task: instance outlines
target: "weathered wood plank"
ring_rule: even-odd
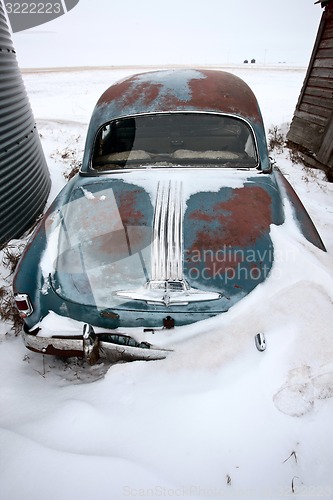
[[[333,79],[314,77],[316,76],[310,76],[310,77],[308,81],[308,86],[312,88],[327,89],[327,90],[332,89],[333,91]]]
[[[314,139],[315,140],[321,141],[325,131],[325,127],[312,123],[297,116],[296,115],[293,119],[290,129],[293,129],[298,136],[302,136],[306,137],[309,143],[313,143]]]
[[[304,103],[320,108],[323,108],[327,110],[333,110],[333,100],[330,98],[312,96],[308,94],[307,93],[308,88],[303,96],[302,104],[303,103]],[[319,108],[318,112],[319,115],[322,116],[321,110]]]
[[[333,36],[332,38],[324,39],[321,40],[319,44],[319,49],[322,49],[333,48]]]
[[[320,147],[324,131],[324,127],[314,124],[306,120],[302,119],[297,116],[294,116],[290,129],[287,135],[287,139],[291,141],[301,145],[314,152],[318,151]]]
[[[331,110],[326,109],[321,107],[315,106],[305,103],[302,101],[299,108],[301,112],[302,111],[308,114],[312,115],[311,119],[313,116],[320,117],[328,119],[330,116]]]
[[[314,60],[313,67],[316,68],[324,68],[333,69],[333,59],[329,57],[327,58],[317,58]]]
[[[315,125],[318,125],[324,128],[326,127],[328,119],[327,118],[314,115],[310,114],[299,109],[295,111],[295,116],[296,116],[301,119],[311,123]]]
[[[333,47],[331,48],[319,48],[316,54],[316,60],[319,59],[333,59]]]
[[[333,69],[331,68],[314,67],[311,72],[311,76],[323,78],[328,78],[333,79]]]
[[[321,98],[324,100],[331,100],[333,97],[333,87],[330,89],[328,89],[316,86],[311,86],[309,82],[305,90],[304,96],[313,96]]]

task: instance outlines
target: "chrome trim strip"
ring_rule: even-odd
[[[169,184],[168,195],[168,199],[167,220],[166,229],[167,227],[166,236],[166,252],[167,256],[166,263],[166,280],[172,279],[171,280],[175,279],[174,275],[175,269],[177,266],[177,257],[175,254],[175,240],[177,239],[177,235],[175,232],[175,221],[174,219],[175,215],[174,211],[175,207],[176,197],[175,193],[172,189],[172,185],[170,180]]]
[[[172,185],[170,180],[169,191],[168,216],[167,233],[167,243],[166,241],[168,255],[167,262],[167,268],[166,279],[171,281],[182,280],[183,278],[183,268],[182,264],[183,252],[183,234],[182,227],[183,221],[182,198],[182,182],[176,182]]]
[[[161,273],[162,260],[161,249],[160,236],[161,232],[160,228],[161,224],[163,200],[163,196],[161,183],[158,183],[155,207],[153,226],[153,240],[151,250],[151,262],[152,270],[151,277],[152,275],[152,280],[156,280]]]
[[[167,248],[166,231],[166,220],[168,208],[168,192],[166,186],[162,184],[161,197],[160,219],[159,231],[157,236],[159,244],[159,255],[160,261],[157,265],[158,272],[157,275],[157,279],[166,279],[167,257],[166,246]]]
[[[182,226],[183,220],[182,197],[182,182],[163,182],[158,183],[153,226],[153,240],[151,250],[152,274],[152,281],[182,280],[183,276],[182,256],[183,252],[183,231]]]

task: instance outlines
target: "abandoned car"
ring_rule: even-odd
[[[135,75],[114,84],[100,97],[91,117],[81,170],[66,186],[54,201],[25,249],[14,278],[14,293],[17,306],[24,321],[24,338],[27,347],[33,351],[55,355],[85,357],[91,364],[104,355],[116,360],[164,358],[168,351],[162,339],[173,329],[224,313],[269,276],[274,258],[269,226],[282,224],[285,218],[285,199],[293,208],[295,219],[306,238],[321,249],[325,248],[311,220],[294,191],[278,169],[272,167],[268,153],[263,122],[256,98],[246,83],[232,74],[217,70],[180,69],[155,71]]]

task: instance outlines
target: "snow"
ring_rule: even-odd
[[[185,208],[187,200],[194,194],[203,189],[212,192],[217,192],[221,187],[222,181],[224,186],[234,188],[242,188],[249,176],[249,172],[240,170],[236,171],[232,169],[225,168],[218,173],[214,168],[207,167],[204,172],[197,170],[191,179],[184,172],[184,170],[175,165],[173,168],[172,180],[170,177],[169,172],[164,170],[163,167],[159,169],[147,169],[146,173],[141,171],[139,176],[136,171],[131,171],[120,173],[116,172],[113,178],[122,179],[127,183],[132,183],[138,186],[142,186],[148,193],[153,204],[155,204],[158,185],[167,186],[171,183],[173,187],[180,186],[182,193],[182,202]],[[206,175],[208,171],[212,175]],[[230,172],[230,176],[226,174]]]
[[[184,498],[206,500],[214,498],[278,499],[284,497],[333,498],[333,431],[332,422],[333,400],[333,260],[333,185],[326,182],[322,174],[291,163],[288,150],[274,156],[279,166],[296,189],[314,221],[329,251],[325,254],[303,238],[289,212],[285,225],[271,228],[276,260],[268,279],[223,315],[169,332],[165,343],[174,344],[175,350],[165,360],[112,365],[103,363],[90,367],[78,360],[66,361],[27,352],[20,337],[9,333],[10,325],[0,321],[0,497],[4,500],[66,500],[96,498]],[[34,73],[25,73],[24,78],[53,180],[49,204],[65,182],[63,172],[69,169],[72,156],[63,153],[71,150],[80,158],[89,117],[99,96],[113,81],[133,72],[129,69]],[[274,124],[286,128],[292,117],[306,69],[270,68],[228,68],[251,86],[259,100],[267,130]],[[267,349],[263,352],[256,351],[254,337],[259,331],[266,335]],[[50,326],[64,328],[60,317],[50,315]]]

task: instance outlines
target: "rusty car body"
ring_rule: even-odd
[[[296,221],[307,239],[324,251],[324,246],[311,220],[294,191],[278,169],[272,168],[268,153],[263,122],[257,100],[248,85],[235,75],[217,70],[178,69],[142,73],[113,84],[99,99],[91,117],[81,170],[57,196],[24,252],[14,279],[15,300],[25,323],[24,336],[27,347],[33,351],[64,356],[85,356],[92,364],[101,354],[116,359],[157,359],[165,357],[170,345],[163,347],[163,337],[166,331],[224,313],[268,277],[274,260],[274,250],[270,234],[271,224],[280,225],[285,221],[285,199],[292,204]]]

